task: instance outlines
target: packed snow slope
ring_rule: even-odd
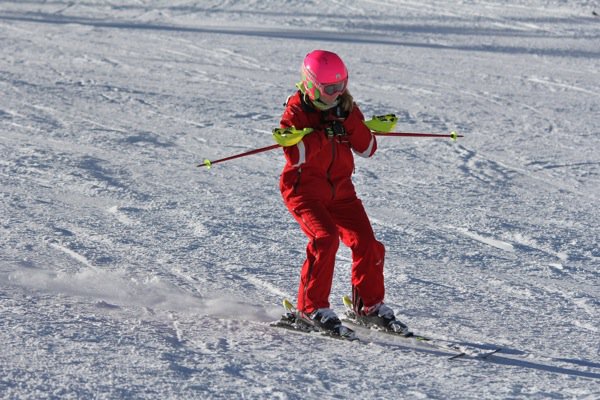
[[[598,1],[521,0],[399,1],[210,0],[38,1],[0,1],[0,399],[40,398],[270,398],[595,399],[600,398],[600,23]],[[501,346],[502,352],[486,360],[450,359],[448,353],[376,336],[355,344],[275,329],[267,323],[278,318],[282,297],[294,300],[306,241],[281,201],[277,183],[284,160],[280,149],[216,165],[210,170],[196,167],[204,158],[215,159],[273,144],[270,132],[278,123],[286,97],[293,93],[303,55],[318,48],[339,52],[350,69],[350,89],[367,116],[395,112],[399,131],[445,133],[455,129],[466,137],[458,140],[379,138],[379,150],[373,159],[358,159],[354,180],[380,240],[386,245],[386,300],[415,332],[485,350]],[[341,296],[350,293],[350,251],[340,248],[331,303],[341,313]]]

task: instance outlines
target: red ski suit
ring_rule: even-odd
[[[383,301],[384,295],[383,267],[385,250],[383,245],[376,240],[370,223],[361,201],[357,197],[351,178],[354,168],[353,152],[364,157],[371,157],[377,148],[376,138],[364,124],[364,117],[356,104],[343,123],[347,136],[339,138],[328,138],[324,131],[331,124],[330,111],[320,111],[304,101],[300,91],[289,98],[281,120],[281,127],[314,128],[313,132],[305,136],[298,144],[283,148],[286,160],[280,181],[280,188],[285,204],[309,239],[306,252],[307,256],[302,268],[298,296],[298,309],[308,314],[319,308],[328,308],[336,255],[340,240],[352,250],[351,280],[355,305],[371,306]]]

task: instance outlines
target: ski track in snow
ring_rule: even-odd
[[[590,399],[600,398],[600,247],[598,203],[600,182],[599,133],[600,19],[591,13],[600,9],[593,1],[445,1],[375,0],[319,2],[257,0],[57,2],[5,1],[0,4],[0,247],[0,398],[273,398]],[[482,351],[503,348],[485,361],[466,358],[450,361],[446,352],[372,334],[365,343],[350,343],[275,329],[267,324],[280,316],[282,297],[295,298],[306,240],[282,203],[277,186],[283,158],[279,150],[220,164],[207,171],[195,166],[205,158],[215,159],[271,144],[270,129],[278,124],[283,102],[298,78],[298,67],[305,53],[319,47],[338,51],[350,66],[350,89],[367,117],[395,111],[400,131],[445,133],[455,129],[466,136],[458,141],[378,137],[379,151],[372,160],[357,159],[354,181],[379,238],[386,245],[386,300],[416,332]],[[340,248],[331,298],[332,306],[342,311],[341,297],[350,292],[351,252]]]

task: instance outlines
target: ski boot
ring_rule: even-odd
[[[357,319],[366,325],[378,327],[383,330],[390,331],[407,337],[412,335],[407,325],[396,319],[393,309],[382,302],[370,307],[363,308],[363,315],[358,315]]]

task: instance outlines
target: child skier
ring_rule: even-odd
[[[308,238],[307,256],[302,268],[297,303],[298,316],[305,322],[322,330],[337,331],[342,323],[330,307],[329,298],[333,277],[335,259],[340,240],[352,250],[351,280],[354,309],[358,319],[397,332],[408,333],[408,328],[395,318],[393,310],[384,303],[384,246],[375,237],[369,220],[361,201],[357,197],[351,178],[354,168],[353,152],[363,157],[371,157],[377,149],[376,138],[364,124],[364,117],[347,89],[348,73],[345,65],[337,54],[317,49],[306,55],[301,68],[302,81],[297,84],[298,91],[288,99],[281,120],[281,128],[313,129],[294,145],[283,144],[286,161],[280,180],[280,188],[285,204]]]

